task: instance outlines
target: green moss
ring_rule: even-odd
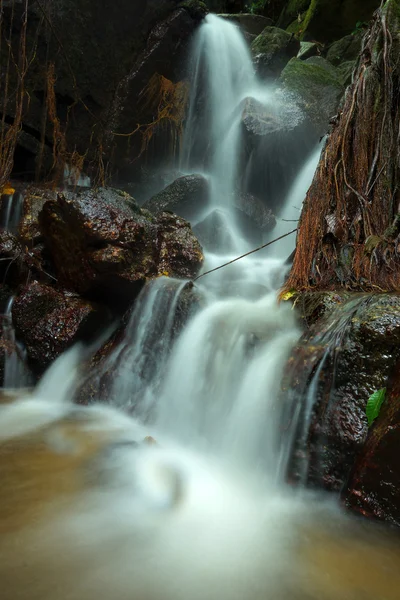
[[[340,87],[340,80],[330,72],[323,68],[317,65],[302,61],[294,57],[288,64],[284,70],[281,77],[285,85],[294,91],[297,91],[303,94],[304,92],[308,93],[310,83],[323,86],[331,86]]]
[[[252,43],[251,49],[254,54],[272,54],[283,47],[285,47],[291,38],[290,34],[279,28],[274,27],[266,27],[260,35]]]

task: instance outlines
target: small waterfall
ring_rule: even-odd
[[[144,421],[155,403],[171,345],[173,340],[179,300],[186,282],[160,277],[150,283],[144,288],[136,302],[122,341],[111,355],[103,369],[111,374],[112,383],[111,394],[115,405],[127,408],[135,407],[137,413]]]
[[[22,214],[23,206],[23,194],[15,192],[17,193],[4,195],[1,197],[0,216],[0,228],[14,234],[17,233]]]
[[[25,351],[16,339],[15,332],[12,322],[12,309],[14,297],[10,296],[6,304],[3,308],[1,337],[4,350],[3,365],[3,387],[7,388],[20,389],[28,386],[33,382],[26,368],[26,355]],[[17,192],[12,194],[2,196],[0,208],[0,229],[13,234],[17,234],[23,210],[23,203],[24,199],[22,194]]]

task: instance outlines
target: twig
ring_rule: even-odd
[[[288,236],[298,231],[298,228],[293,230],[269,242],[238,257],[230,261],[210,270],[203,273],[199,275],[191,281],[192,284],[199,279],[210,273],[211,273],[231,264],[241,259],[262,249]]]

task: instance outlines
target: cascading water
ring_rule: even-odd
[[[159,437],[168,438],[212,454],[219,459],[246,467],[259,464],[272,478],[276,477],[276,461],[279,435],[277,398],[283,367],[290,349],[298,336],[294,315],[288,306],[277,306],[277,291],[283,280],[287,268],[283,263],[294,246],[293,237],[290,244],[274,255],[265,250],[236,262],[199,280],[196,286],[201,292],[205,305],[188,323],[173,346],[167,363],[164,351],[157,348],[162,336],[160,330],[155,341],[149,323],[161,323],[157,315],[162,315],[164,334],[168,337],[178,296],[166,307],[161,295],[167,283],[161,279],[141,298],[132,317],[136,333],[132,339],[127,332],[128,351],[121,346],[113,356],[116,363],[123,354],[115,396],[119,404],[130,406],[132,389],[143,384],[142,370],[152,348],[157,365],[152,361],[152,377],[147,378],[143,398],[150,398],[154,409],[151,419],[155,422]],[[241,151],[240,130],[244,98],[257,96],[259,102],[271,103],[271,88],[258,82],[255,77],[248,48],[238,28],[211,14],[200,29],[193,51],[194,77],[183,155],[186,171],[200,170],[208,176],[210,183],[209,210],[222,209],[230,238],[235,240],[234,246],[223,236],[219,241],[219,249],[210,254],[205,246],[205,271],[228,261],[249,250],[250,242],[239,232],[236,206],[239,160]],[[312,178],[320,151],[319,147],[306,164],[287,200],[283,214],[291,214],[291,203],[300,206]],[[207,160],[201,153],[207,147]],[[285,232],[293,228],[289,222]],[[146,415],[149,405],[145,399]]]

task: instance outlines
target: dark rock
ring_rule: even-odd
[[[274,27],[266,27],[260,35],[253,42],[251,48],[254,58],[254,63],[259,74],[264,77],[275,77],[279,75],[291,58],[296,56],[300,48],[300,43],[295,37],[281,29]]]
[[[322,135],[326,132],[329,120],[336,113],[338,105],[344,90],[339,78],[337,71],[331,69],[333,66],[321,57],[313,57],[304,61],[294,57],[287,65],[283,71],[280,78],[280,83],[284,89],[294,94],[298,100],[300,105],[318,132]]]
[[[346,87],[352,82],[352,76],[356,66],[356,61],[349,61],[343,63],[337,67],[337,71],[338,77],[342,85]]]
[[[12,316],[17,336],[25,345],[31,365],[36,373],[40,374],[64,351],[75,342],[79,340],[87,340],[103,329],[109,318],[109,314],[106,309],[95,305],[74,295],[69,292],[57,290],[49,286],[34,282],[23,288],[15,299],[12,310]]]
[[[216,209],[211,212],[199,223],[194,226],[193,230],[203,247],[207,249],[210,252],[217,252],[222,247],[228,252],[232,250],[235,246],[234,242],[227,218],[226,214],[220,210]]]
[[[343,494],[343,498],[346,505],[353,510],[365,516],[387,521],[400,527],[400,464],[398,458],[398,453],[400,442],[400,363],[397,363],[390,382],[386,400],[382,406],[380,414],[369,431],[367,439],[357,459],[346,489]]]
[[[88,297],[102,300],[122,309],[127,308],[149,277],[155,277],[165,272],[177,277],[193,277],[200,268],[203,260],[201,249],[187,222],[174,215],[161,214],[157,219],[147,211],[140,209],[130,195],[114,190],[101,189],[84,191],[59,193],[56,201],[46,201],[39,218],[42,234],[55,266],[59,283]]]
[[[0,278],[3,283],[7,283],[10,287],[14,288],[18,286],[22,281],[26,281],[28,277],[28,270],[25,261],[25,256],[23,248],[16,236],[9,232],[4,230],[0,230]]]
[[[276,220],[270,209],[266,207],[262,201],[255,196],[249,193],[240,193],[236,206],[248,217],[261,232],[266,233],[271,231],[276,224]]]
[[[272,19],[260,15],[244,13],[239,14],[223,14],[217,15],[222,18],[228,21],[238,25],[244,33],[257,36],[261,34],[264,29],[268,26],[274,25]]]
[[[206,207],[208,202],[209,186],[208,180],[204,176],[197,174],[193,174],[180,177],[144,204],[144,208],[155,214],[165,211],[171,211],[188,220],[192,220],[202,213]]]
[[[368,431],[365,409],[368,399],[373,392],[385,386],[388,378],[400,357],[400,296],[381,294],[373,295],[352,294],[343,296],[317,296],[323,302],[337,307],[331,313],[322,306],[325,316],[312,325],[293,354],[290,364],[287,385],[291,399],[309,398],[302,408],[303,414],[295,426],[297,439],[290,468],[290,475],[312,485],[330,490],[340,490],[348,477],[357,455],[363,447]],[[321,311],[316,301],[308,312],[315,316]],[[301,294],[295,306],[302,306]],[[312,302],[309,293],[307,303]]]
[[[326,59],[331,63],[336,66],[348,61],[355,61],[361,51],[362,37],[362,32],[356,32],[356,33],[346,36],[330,45],[326,53]]]

